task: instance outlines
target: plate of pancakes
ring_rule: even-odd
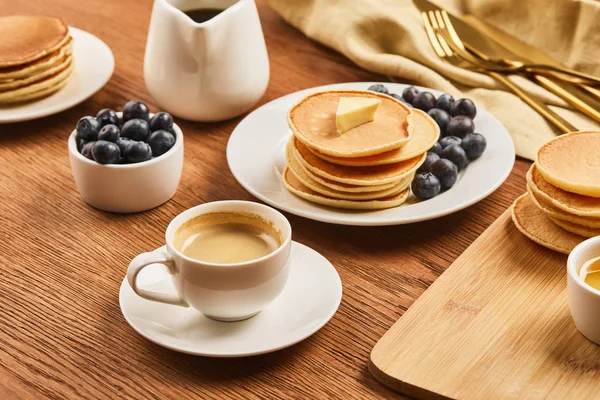
[[[527,173],[527,193],[516,200],[512,208],[512,218],[518,229],[526,236],[537,243],[556,251],[568,254],[580,243],[588,238],[600,235],[600,132],[584,131],[562,135],[548,142],[539,149],[536,159]]]
[[[488,143],[484,154],[459,173],[458,180],[453,187],[428,200],[419,200],[410,192],[411,181],[425,159],[427,152],[438,140],[440,133],[438,125],[425,112],[412,108],[388,95],[365,90],[377,82],[357,82],[323,86],[304,90],[281,97],[258,108],[244,118],[232,132],[227,147],[227,158],[229,167],[237,181],[255,197],[274,207],[307,218],[335,224],[372,226],[405,224],[437,218],[460,210],[486,197],[502,184],[511,172],[515,159],[514,146],[509,134],[499,121],[480,108],[475,119],[476,131],[484,135]],[[336,130],[335,115],[339,97],[374,97],[381,101],[373,120],[342,134]],[[401,93],[409,85],[384,83],[391,93]],[[421,87],[439,97],[441,92]]]
[[[104,42],[87,32],[68,26],[59,18],[40,15],[0,17],[0,35],[3,39],[0,43],[0,123],[5,123],[29,120],[54,114],[69,108],[87,99],[103,87],[110,78],[114,69],[114,58],[112,52]]]

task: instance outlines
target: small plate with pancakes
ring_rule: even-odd
[[[82,102],[102,88],[110,78],[114,69],[114,57],[107,45],[96,37],[86,32],[66,25],[60,18],[41,16],[14,16],[0,17],[0,35],[3,39],[0,45],[0,124],[30,120],[58,113]]]
[[[365,90],[376,82],[359,82],[323,86],[304,90],[284,96],[260,107],[244,118],[232,132],[227,147],[227,160],[233,175],[242,186],[257,198],[279,209],[304,217],[324,222],[347,225],[369,226],[406,224],[437,218],[465,208],[486,197],[502,184],[511,172],[515,159],[514,146],[509,134],[499,121],[480,108],[475,119],[476,132],[483,134],[487,141],[487,148],[484,154],[459,173],[458,181],[452,188],[431,199],[422,201],[415,198],[410,189],[411,181],[420,165],[424,162],[427,151],[435,144],[439,136],[439,127],[426,113],[409,107],[389,96]],[[339,96],[365,96],[382,100],[373,120],[341,134],[336,129],[335,114]],[[385,83],[390,92],[400,94],[409,85]],[[437,96],[443,93],[421,87]]]

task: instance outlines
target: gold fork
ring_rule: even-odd
[[[434,12],[430,11],[430,19],[434,17],[437,24],[439,33],[443,36],[449,46],[461,57],[473,64],[486,70],[493,70],[494,62],[489,61],[490,59],[478,52],[476,53],[469,52],[457,33],[446,11],[440,10]],[[596,100],[581,93],[577,93],[565,86],[543,76],[528,75],[528,77],[559,97],[566,101],[578,110],[593,119],[600,122],[600,109]]]
[[[522,100],[564,133],[575,131],[578,129],[549,108],[542,102],[532,97],[511,80],[499,73],[487,70],[480,64],[476,62],[477,59],[465,50],[462,49],[451,40],[446,40],[441,30],[434,12],[431,11],[427,12],[422,12],[422,16],[428,38],[434,50],[438,56],[447,62],[460,68],[468,66],[493,78],[508,88]]]

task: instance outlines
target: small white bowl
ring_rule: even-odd
[[[567,282],[568,298],[571,314],[578,330],[587,338],[596,344],[600,344],[600,291],[586,284],[579,274],[580,269],[586,261],[600,256],[600,236],[596,236],[581,243],[573,249],[568,258],[567,265]]]
[[[76,129],[71,134],[68,141],[69,156],[72,172],[78,189],[84,200],[91,206],[106,211],[120,213],[126,213],[139,212],[154,208],[166,202],[175,194],[181,177],[183,164],[183,135],[181,129],[174,123],[173,128],[176,135],[176,141],[174,145],[167,153],[147,161],[131,164],[114,164],[102,165],[86,158],[77,150],[76,135]]]

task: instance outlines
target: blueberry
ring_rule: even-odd
[[[471,118],[464,116],[456,116],[451,119],[446,128],[446,136],[456,136],[462,138],[469,134],[474,132],[475,126]]]
[[[136,163],[148,160],[152,158],[152,152],[150,147],[147,143],[139,141],[132,141],[131,145],[127,148],[124,155],[127,161],[131,163]]]
[[[458,168],[454,163],[449,160],[441,158],[437,161],[433,163],[430,169],[430,172],[437,177],[440,182],[442,190],[446,190],[452,187],[455,183],[457,179],[458,175]]]
[[[125,122],[121,130],[121,136],[134,140],[139,141],[146,141],[149,134],[149,123],[142,119],[132,119]]]
[[[446,128],[451,118],[449,114],[445,111],[438,108],[433,108],[428,111],[428,115],[436,122],[440,129],[441,136],[445,136]]]
[[[424,162],[419,168],[416,173],[422,173],[429,172],[432,164],[439,159],[441,159],[439,155],[433,152],[428,152],[426,156],[426,158]]]
[[[420,92],[415,86],[409,86],[403,90],[402,97],[408,102],[412,104],[415,98]]]
[[[122,155],[124,155],[126,151],[126,150],[133,142],[131,139],[120,137],[116,143],[119,147]]]
[[[89,116],[85,116],[78,121],[76,127],[77,137],[87,142],[90,141],[96,141],[100,128],[100,123],[93,117]]]
[[[110,109],[102,109],[97,113],[96,118],[100,124],[101,127],[111,124],[114,125],[118,125],[119,123],[119,118],[117,114],[114,110]]]
[[[170,113],[164,112],[158,112],[151,118],[149,124],[151,132],[159,130],[168,130],[172,128],[173,124],[173,118]]]
[[[434,95],[429,92],[420,92],[414,99],[411,103],[414,107],[422,110],[426,112],[435,107],[436,99]]]
[[[101,164],[109,164],[116,163],[119,159],[121,155],[119,147],[115,143],[107,141],[102,140],[98,140],[93,146],[91,150],[92,156],[95,161]]]
[[[487,142],[484,136],[478,133],[473,133],[465,136],[462,141],[461,146],[465,151],[467,155],[470,159],[475,159],[482,155],[486,148]]]
[[[112,124],[108,124],[108,125],[103,126],[98,135],[98,140],[103,140],[115,143],[119,140],[120,136],[120,132],[118,127],[116,125]]]
[[[418,199],[422,200],[426,200],[434,197],[438,195],[441,189],[441,184],[437,177],[431,173],[420,173],[416,175],[412,182],[411,187],[413,193]]]
[[[91,141],[85,143],[80,151],[81,154],[85,157],[91,160],[93,160],[93,157],[91,152],[93,145],[97,142],[93,141]]]
[[[429,150],[429,152],[430,152],[440,155],[442,150],[442,146],[438,143],[440,142],[436,142]]]
[[[80,138],[76,138],[76,143],[77,151],[81,153],[81,151],[86,142],[82,139]]]
[[[459,99],[453,103],[451,109],[451,113],[452,117],[461,115],[462,116],[466,116],[472,119],[474,119],[476,115],[477,111],[475,105],[471,100],[467,99]]]
[[[451,112],[451,108],[454,102],[455,102],[454,97],[448,94],[443,94],[438,97],[438,98],[436,102],[436,108],[442,109],[443,110],[450,114]]]
[[[455,136],[446,136],[448,137],[441,138],[438,143],[439,143],[442,149],[443,149],[451,145],[461,145],[462,139]]]
[[[380,84],[376,84],[369,86],[369,88],[367,90],[381,93],[386,94],[390,93],[389,92],[387,88],[384,85]]]
[[[145,104],[140,101],[136,101],[132,100],[125,104],[123,111],[123,118],[124,122],[134,119],[141,119],[147,122],[149,121],[149,109]]]
[[[148,139],[148,143],[152,151],[152,156],[157,157],[165,153],[172,148],[175,143],[175,137],[170,133],[164,130],[159,130],[152,133]]]
[[[457,167],[459,171],[465,168],[469,164],[469,160],[465,151],[460,145],[451,145],[445,148],[444,148],[440,157],[449,160],[454,163]]]

